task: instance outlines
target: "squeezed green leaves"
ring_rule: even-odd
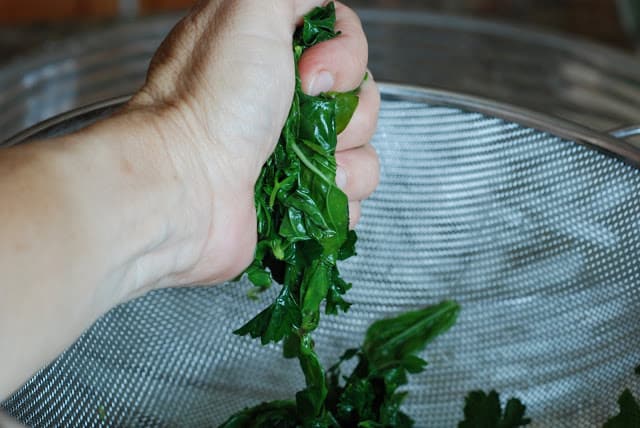
[[[268,289],[274,281],[283,286],[275,302],[234,333],[261,339],[262,343],[278,342],[291,335],[303,337],[316,329],[319,321],[321,303],[326,300],[326,312],[333,314],[348,310],[349,305],[342,297],[351,286],[342,279],[336,263],[355,254],[356,234],[348,230],[349,217],[347,196],[335,185],[336,167],[335,154],[338,133],[346,127],[358,104],[358,91],[310,96],[302,92],[299,75],[296,71],[296,89],[290,112],[276,149],[263,168],[255,187],[255,201],[258,217],[258,245],[254,261],[245,273],[259,292]],[[335,37],[335,9],[332,3],[325,7],[315,9],[305,17],[303,25],[295,33],[293,47],[296,65],[304,51],[315,44]]]
[[[306,424],[311,420],[319,421],[317,426],[327,426],[328,417],[324,404],[327,393],[324,371],[318,360],[310,334],[316,329],[320,320],[321,304],[325,302],[325,311],[330,314],[348,310],[350,304],[342,297],[352,286],[340,277],[337,262],[355,255],[356,234],[349,230],[348,197],[335,185],[336,169],[335,153],[338,133],[345,129],[358,105],[358,90],[347,93],[329,93],[312,96],[303,93],[297,65],[304,51],[314,45],[338,36],[334,29],[336,17],[334,3],[316,8],[305,17],[302,25],[294,35],[293,48],[296,67],[296,85],[291,109],[275,151],[264,166],[255,187],[255,202],[257,213],[258,242],[254,260],[245,273],[256,288],[250,295],[254,296],[270,287],[274,281],[282,285],[276,300],[234,333],[259,338],[263,344],[285,340],[285,357],[298,357],[306,382],[307,387],[296,395],[296,413]],[[275,410],[269,408],[270,412],[289,412],[280,406]]]

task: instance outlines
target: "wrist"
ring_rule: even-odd
[[[91,260],[96,260],[97,283],[106,301],[112,305],[131,299],[155,287],[172,285],[179,272],[189,269],[201,244],[197,239],[207,228],[197,221],[181,222],[177,220],[185,210],[191,211],[195,218],[206,218],[208,213],[193,213],[194,189],[187,186],[166,146],[166,137],[160,134],[151,116],[145,111],[125,111],[69,137],[59,157],[62,171],[85,169],[86,174],[78,174],[84,180],[75,180],[72,172],[64,185],[73,201],[72,205],[83,214],[77,217],[87,223],[83,225],[90,240],[88,245],[93,253]]]
[[[173,210],[168,221],[184,233],[179,238],[183,246],[180,252],[183,256],[180,269],[173,271],[169,278],[162,286],[206,284],[218,283],[234,278],[242,272],[253,259],[256,241],[254,195],[254,185],[261,166],[235,151],[233,140],[217,134],[216,120],[198,115],[207,108],[190,106],[185,101],[169,105],[146,105],[138,103],[131,107],[134,115],[139,114],[148,118],[151,133],[161,142],[163,155],[171,166],[171,170],[185,193],[177,210]],[[184,225],[193,226],[188,230],[184,230]],[[211,111],[208,116],[216,116]]]
[[[140,242],[146,242],[145,251],[139,251],[125,263],[127,300],[154,288],[172,286],[217,283],[236,277],[252,260],[256,237],[253,192],[254,181],[246,170],[247,163],[245,159],[236,158],[226,150],[216,137],[205,133],[208,128],[183,105],[157,108],[129,104],[121,113],[90,130],[108,147],[117,164],[136,166],[123,172],[125,204],[131,204],[132,208],[124,211],[121,223],[127,225],[141,221],[145,224],[137,226]],[[122,141],[116,145],[112,144],[114,139]],[[114,165],[110,170],[119,171]]]

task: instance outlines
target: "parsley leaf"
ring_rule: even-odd
[[[466,419],[458,424],[458,428],[514,428],[527,425],[532,421],[524,416],[526,408],[518,399],[514,398],[509,399],[503,412],[500,405],[499,394],[493,390],[487,394],[483,391],[473,391],[468,394],[465,400],[464,415]]]
[[[278,342],[290,335],[304,336],[315,330],[319,322],[321,304],[326,301],[326,313],[333,314],[348,310],[350,305],[342,297],[351,286],[340,277],[337,262],[355,254],[356,234],[348,229],[349,217],[347,196],[335,185],[336,168],[335,153],[338,133],[345,128],[358,105],[358,90],[347,93],[330,93],[311,96],[302,92],[299,74],[296,68],[296,88],[290,112],[276,149],[264,166],[255,187],[255,202],[258,220],[258,244],[254,260],[246,274],[258,293],[269,288],[274,281],[282,285],[282,291],[274,303],[234,333],[260,338],[263,343]],[[316,8],[305,17],[303,24],[295,33],[293,47],[296,65],[304,51],[315,44],[335,37],[335,5],[331,3],[325,7]]]
[[[329,369],[327,379],[329,390],[327,397],[327,408],[335,417],[341,426],[396,427],[401,428],[414,426],[412,419],[401,411],[400,406],[408,393],[397,390],[408,382],[408,374],[421,373],[428,363],[416,355],[433,339],[450,328],[456,320],[460,307],[454,302],[446,301],[439,304],[415,311],[407,312],[396,317],[374,322],[366,332],[364,343],[361,348],[346,351],[337,364]],[[353,358],[358,358],[358,364],[350,376],[344,378],[344,383],[341,383],[340,367],[342,363]]]

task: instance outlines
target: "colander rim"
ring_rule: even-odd
[[[583,126],[565,119],[555,117],[514,105],[460,92],[413,85],[384,82],[378,82],[381,94],[384,98],[413,102],[420,102],[431,105],[458,108],[465,111],[478,113],[514,123],[595,149],[621,160],[640,169],[640,148],[624,140]],[[129,95],[115,97],[94,103],[59,114],[23,130],[1,143],[0,147],[7,147],[25,142],[42,132],[73,119],[85,116],[93,116],[108,111],[114,111],[130,99]]]

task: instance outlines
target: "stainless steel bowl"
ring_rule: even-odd
[[[506,396],[516,395],[526,403],[535,427],[596,427],[616,412],[616,397],[626,387],[640,393],[640,383],[632,373],[640,358],[640,173],[640,148],[567,121],[491,101],[448,92],[383,84],[380,123],[374,142],[383,164],[380,188],[363,206],[358,257],[342,266],[343,273],[355,285],[348,298],[355,304],[347,316],[324,318],[315,339],[323,362],[333,362],[343,350],[359,342],[366,327],[374,319],[447,298],[459,300],[463,309],[457,325],[428,348],[424,357],[431,363],[425,375],[412,379],[405,411],[416,418],[418,427],[449,427],[461,419],[464,394],[469,390],[496,388]],[[157,291],[115,309],[102,318],[50,366],[41,371],[2,406],[9,412],[31,426],[213,426],[243,407],[265,400],[289,397],[303,383],[292,362],[283,360],[277,346],[262,347],[256,342],[232,336],[231,331],[264,305],[246,299],[247,282],[211,287]],[[79,128],[114,109],[122,99],[58,117],[10,141],[14,144]],[[104,409],[106,419],[101,422],[97,409]]]
[[[370,41],[370,68],[379,80],[433,87],[480,96],[563,118],[600,131],[640,122],[640,61],[633,56],[588,42],[491,22],[413,11],[362,9],[360,14]],[[150,57],[170,28],[178,20],[178,15],[164,15],[129,21],[114,22],[111,27],[98,31],[77,33],[71,40],[47,44],[40,51],[19,59],[0,70],[0,141],[19,131],[59,113],[117,96],[132,93],[142,82]]]

